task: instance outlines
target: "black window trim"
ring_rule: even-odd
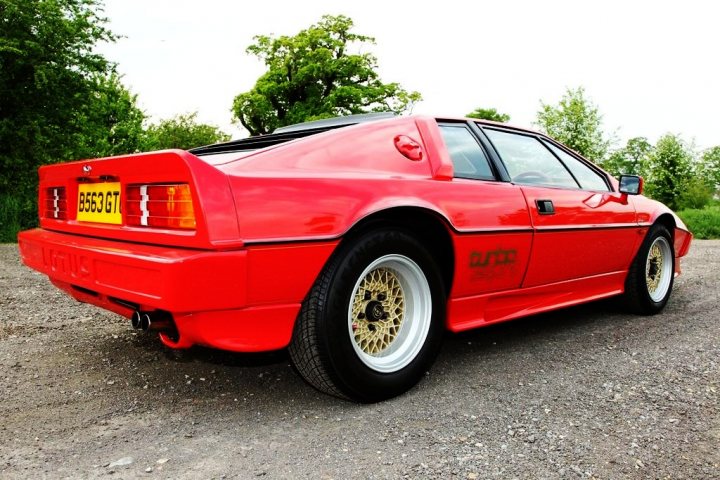
[[[485,150],[489,160],[497,178],[501,181],[511,183],[512,180],[506,167],[489,138],[476,122],[472,121],[467,122],[471,131],[479,141]]]
[[[607,177],[607,174],[591,162],[578,155],[570,149],[546,136],[537,136],[540,140],[553,155],[565,165],[565,164],[546,144],[548,143],[564,152],[584,165],[599,176],[603,181],[608,189],[603,192],[614,192],[614,188]],[[601,190],[592,190],[584,189],[581,185],[581,189],[588,191],[601,192]],[[570,172],[574,179],[576,177]],[[581,183],[576,179],[579,185]],[[570,171],[566,165],[565,167]]]
[[[505,172],[508,172],[503,160],[495,146],[484,131],[486,129],[499,131],[505,133],[520,135],[536,139],[553,157],[557,159],[560,163],[570,175],[577,185],[577,187],[567,187],[556,185],[543,185],[542,188],[556,188],[568,190],[580,190],[592,192],[614,192],[612,185],[609,181],[606,174],[596,166],[573,152],[561,144],[555,141],[550,138],[540,134],[493,125],[488,125],[475,122],[471,122],[476,125],[491,146],[499,161],[502,165]],[[583,188],[581,184],[569,168],[548,146],[545,142],[548,142],[555,146],[587,166],[601,177],[608,188],[609,189],[604,191],[598,190],[590,190]],[[512,181],[508,173],[508,181]]]
[[[436,121],[439,128],[443,126],[452,126],[454,127],[461,126],[466,128],[474,139],[478,142],[479,147],[486,157],[493,179],[479,177],[468,175],[457,175],[453,168],[453,178],[466,179],[470,180],[492,182],[505,181],[497,166],[496,159],[492,156],[496,153],[491,149],[487,145],[472,127],[470,124],[474,122],[445,120],[437,118]],[[445,140],[443,137],[443,143]]]

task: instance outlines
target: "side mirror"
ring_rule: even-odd
[[[621,175],[619,181],[619,192],[630,195],[638,195],[642,193],[643,189],[643,181],[642,177],[635,175]]]

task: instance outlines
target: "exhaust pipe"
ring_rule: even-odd
[[[131,320],[131,324],[134,329],[143,331],[144,332],[156,331],[160,333],[172,334],[176,332],[175,326],[171,316],[169,313],[161,311],[148,312],[134,311]]]
[[[141,328],[141,318],[142,314],[138,311],[134,311],[131,318],[131,325],[133,329],[137,330]]]

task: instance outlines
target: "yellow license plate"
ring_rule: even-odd
[[[77,221],[115,224],[122,224],[121,205],[121,185],[118,181],[111,183],[92,183],[79,185],[78,198]]]

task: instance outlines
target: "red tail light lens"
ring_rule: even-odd
[[[165,184],[161,185],[129,185],[126,190],[126,202],[125,221],[127,225],[161,228],[180,229],[196,229],[196,223],[190,187],[188,184]]]
[[[50,187],[45,190],[45,197],[43,213],[44,218],[63,220],[67,220],[67,196],[65,187]]]

